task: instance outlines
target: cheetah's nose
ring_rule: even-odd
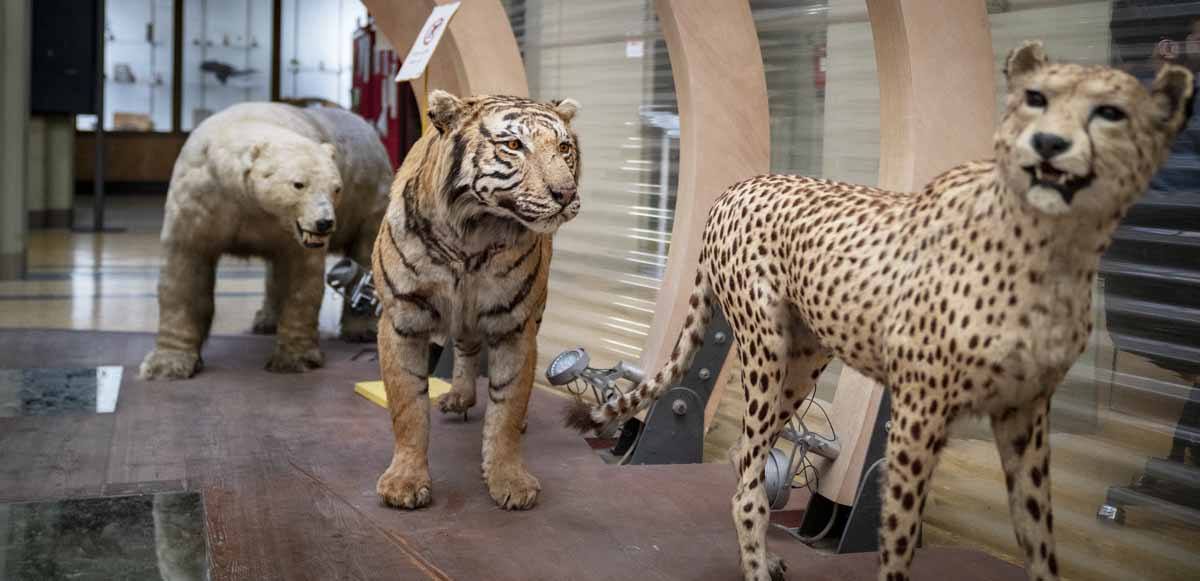
[[[321,219],[317,220],[315,224],[316,232],[320,234],[324,234],[330,232],[333,228],[335,223],[334,220],[328,219]]]
[[[1033,135],[1032,140],[1033,147],[1044,160],[1049,160],[1066,151],[1071,147],[1071,141],[1057,135],[1043,132],[1038,132]]]

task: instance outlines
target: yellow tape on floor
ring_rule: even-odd
[[[382,407],[387,408],[387,399],[385,387],[381,380],[371,381],[359,382],[355,384],[355,392],[372,402]],[[446,381],[436,378],[429,378],[429,397],[435,398],[450,391],[451,385]]]

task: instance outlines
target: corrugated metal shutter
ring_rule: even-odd
[[[673,185],[677,158],[677,116],[673,97],[659,100],[656,87],[671,83],[669,64],[651,6],[644,0],[617,0],[600,3],[584,0],[509,0],[505,2],[526,66],[533,99],[577,98],[583,110],[573,123],[580,135],[584,162],[581,215],[556,234],[550,296],[539,340],[538,382],[544,382],[542,372],[552,356],[565,349],[582,345],[591,355],[594,366],[608,366],[620,359],[636,363],[641,354],[669,248],[674,205]]]

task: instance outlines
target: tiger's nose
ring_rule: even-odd
[[[1038,132],[1033,135],[1032,141],[1035,151],[1045,160],[1049,160],[1066,151],[1071,147],[1071,141],[1057,135],[1043,132]]]
[[[333,230],[335,224],[334,220],[328,219],[319,219],[315,223],[316,232],[320,234],[325,234]]]
[[[565,206],[571,203],[574,199],[578,189],[574,187],[570,187],[556,190],[551,188],[551,196],[560,205]]]

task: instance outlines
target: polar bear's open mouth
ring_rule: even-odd
[[[321,248],[327,244],[330,235],[312,232],[301,227],[297,220],[295,226],[299,240],[304,247],[312,249]]]

